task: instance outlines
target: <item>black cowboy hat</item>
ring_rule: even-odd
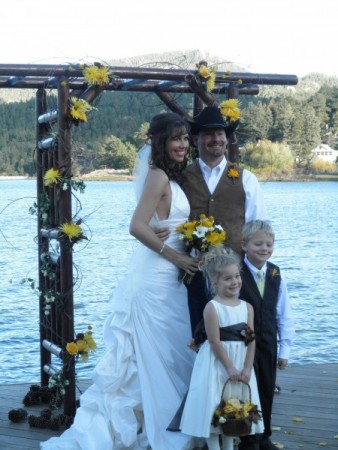
[[[227,139],[235,131],[239,123],[238,120],[229,124],[226,123],[218,107],[210,106],[203,109],[200,114],[195,117],[193,122],[190,122],[191,132],[193,135],[197,135],[201,130],[215,129],[219,128],[224,129]]]

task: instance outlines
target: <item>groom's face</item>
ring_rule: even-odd
[[[226,150],[227,140],[224,128],[216,128],[214,129],[205,129],[200,131],[197,137],[197,145],[199,154],[203,161],[207,163],[210,161],[221,160]]]

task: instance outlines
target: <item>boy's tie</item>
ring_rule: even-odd
[[[257,286],[259,291],[261,295],[262,298],[264,293],[265,282],[264,275],[262,270],[259,270],[257,273],[258,280],[257,281]]]

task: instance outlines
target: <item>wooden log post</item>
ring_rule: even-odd
[[[73,294],[73,270],[72,247],[70,242],[65,239],[61,239],[60,244],[60,282],[61,296],[63,303],[63,307],[61,316],[62,326],[62,347],[64,350],[66,343],[74,341],[74,317]],[[71,162],[71,123],[69,115],[69,88],[66,77],[60,77],[58,88],[58,158],[59,166],[62,170],[64,178],[71,177],[72,173]],[[75,362],[73,358],[68,358],[66,367],[64,364],[64,377],[68,380],[69,384],[65,389],[66,393],[64,399],[64,412],[66,416],[74,416],[76,409],[75,384]],[[71,189],[65,190],[61,189],[59,192],[59,215],[60,225],[72,221],[72,212]]]
[[[40,292],[47,289],[47,281],[41,272],[42,260],[41,255],[47,253],[49,247],[48,240],[42,236],[40,231],[42,227],[41,206],[41,197],[43,193],[43,176],[48,163],[48,158],[45,152],[39,150],[39,142],[48,134],[48,125],[45,123],[39,123],[38,118],[45,113],[47,107],[46,96],[46,91],[40,87],[36,94],[36,121],[37,125],[36,130],[36,144],[37,148],[36,159],[37,181],[37,197],[38,213],[37,218],[38,254],[38,276]],[[44,365],[51,363],[51,354],[43,348],[42,343],[45,339],[50,338],[48,331],[45,325],[46,319],[43,306],[44,304],[42,293],[39,298],[39,324],[40,334],[40,373],[41,385],[44,386],[48,385],[49,376],[43,370]]]
[[[239,161],[239,148],[236,133],[234,133],[229,137],[228,142],[228,158],[230,162],[234,163],[238,163]],[[233,83],[230,83],[228,90],[228,98],[238,99],[239,95],[239,92],[238,85]]]
[[[207,92],[205,88],[198,82],[196,77],[192,74],[187,74],[185,78],[186,83],[190,86],[193,92],[200,97],[203,102],[208,106],[217,106],[218,102],[217,101],[211,93]]]
[[[170,110],[180,115],[189,121],[191,120],[191,118],[187,112],[179,105],[171,95],[165,92],[155,91],[156,95],[167,105]]]

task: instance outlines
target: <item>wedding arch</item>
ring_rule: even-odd
[[[86,113],[95,99],[104,91],[154,92],[168,109],[191,120],[205,106],[217,106],[217,98],[236,99],[242,95],[258,95],[260,85],[296,85],[298,80],[295,75],[214,72],[204,60],[196,66],[205,69],[195,71],[175,69],[103,66],[97,62],[91,66],[76,64],[72,65],[0,64],[0,88],[36,89],[36,121],[37,219],[39,305],[40,359],[41,386],[47,386],[51,377],[57,377],[61,383],[67,380],[64,384],[65,393],[63,399],[65,416],[74,417],[76,409],[75,358],[65,347],[74,341],[73,264],[72,248],[76,240],[83,237],[79,225],[72,223],[72,189],[82,188],[72,180],[72,145],[71,134],[73,126],[86,119]],[[173,96],[177,93],[186,93],[192,96],[192,118]],[[238,159],[238,146],[235,136],[229,144],[229,159],[234,162]],[[56,108],[51,110],[48,105],[47,94],[51,89],[56,92]],[[52,358],[62,359],[61,373],[53,367]],[[58,241],[58,250],[51,244]],[[52,174],[49,178],[46,183],[46,173]]]

